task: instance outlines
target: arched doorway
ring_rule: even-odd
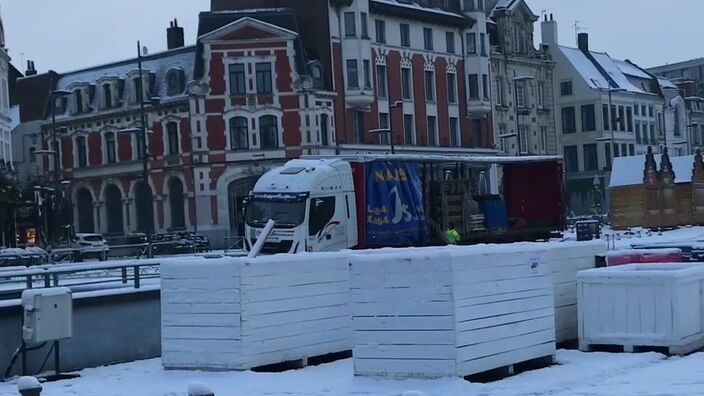
[[[173,177],[169,183],[169,201],[171,220],[171,228],[175,230],[184,229],[186,224],[185,223],[184,197],[183,184],[178,178]]]
[[[153,207],[153,196],[151,188],[149,185],[143,182],[138,182],[135,187],[135,201],[137,221],[137,230],[143,232],[152,231],[154,230]]]
[[[78,191],[76,204],[78,221],[78,233],[95,233],[94,227],[93,202],[91,193],[85,188],[82,188]]]
[[[249,177],[236,180],[230,183],[228,187],[228,201],[230,225],[230,229],[235,235],[244,236],[244,231],[243,202],[253,188],[259,177]]]
[[[120,234],[124,232],[123,223],[123,209],[122,198],[120,190],[115,185],[111,184],[106,187],[105,192],[105,203],[107,223],[107,233],[112,234]]]

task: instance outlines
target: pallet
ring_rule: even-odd
[[[617,344],[594,344],[579,342],[579,350],[585,352],[600,352],[623,353],[633,353],[656,352],[669,356],[678,355],[682,356],[696,352],[704,348],[704,341],[697,341],[689,344],[677,346],[649,345]]]
[[[348,359],[352,357],[352,350],[344,351],[322,355],[315,356],[278,363],[251,368],[251,371],[256,372],[274,373],[300,369],[307,367],[330,363],[340,360]]]
[[[528,360],[494,369],[464,377],[465,380],[475,383],[485,383],[497,381],[525,372],[535,370],[546,368],[557,363],[555,354],[542,357]]]

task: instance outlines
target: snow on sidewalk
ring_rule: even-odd
[[[656,353],[634,354],[584,353],[576,351],[558,351],[558,365],[545,369],[528,372],[508,379],[487,384],[470,383],[460,379],[448,379],[429,381],[415,380],[397,381],[354,377],[352,359],[314,367],[280,373],[227,372],[223,373],[172,371],[163,370],[159,359],[84,370],[80,379],[44,384],[43,396],[185,396],[187,387],[194,382],[202,382],[209,385],[217,396],[269,396],[277,395],[300,396],[399,396],[408,390],[420,391],[430,396],[477,395],[485,396],[532,395],[584,395],[601,396],[624,395],[701,395],[704,391],[704,352],[682,358],[668,358]],[[0,383],[0,395],[16,395],[16,385],[12,383]]]

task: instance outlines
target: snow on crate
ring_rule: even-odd
[[[349,301],[349,277],[345,253],[304,253],[293,255],[208,259],[175,263],[162,267],[162,361],[165,368],[176,369],[244,370],[261,366],[350,350],[352,346]]]
[[[664,264],[635,264],[582,271],[578,275],[578,294],[580,350],[590,350],[595,345],[615,345],[623,347],[623,351],[630,352],[639,347],[665,347],[673,354],[685,354],[704,347],[704,301],[700,298],[704,291],[704,266],[699,264],[668,263]]]
[[[533,359],[552,356],[555,352],[554,302],[549,269],[544,260],[548,244],[525,244],[400,250],[377,255],[365,253],[349,255],[352,320],[355,344],[353,350],[355,374],[366,376],[408,377],[430,378],[469,375]]]

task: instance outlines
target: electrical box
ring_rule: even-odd
[[[72,338],[72,293],[69,288],[61,287],[57,288],[34,289],[26,290],[22,293],[22,303],[24,310],[23,339],[27,342],[36,343]]]

